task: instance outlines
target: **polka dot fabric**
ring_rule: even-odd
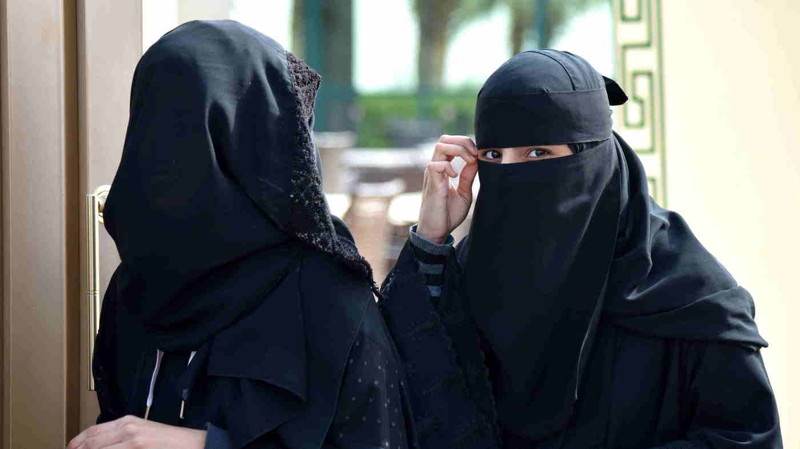
[[[327,438],[328,443],[336,447],[351,448],[370,448],[405,449],[410,447],[406,423],[409,414],[404,396],[406,386],[401,369],[396,360],[392,346],[381,326],[383,321],[368,318],[365,321],[364,327],[354,343],[348,360],[336,414]],[[371,304],[368,308],[367,314],[377,314],[377,308]]]
[[[439,314],[433,304],[427,288],[426,278],[413,254],[410,244],[405,246],[394,269],[389,275],[382,288],[383,299],[380,304],[380,309],[395,344],[406,374],[411,407],[414,411],[413,423],[416,441],[422,449],[454,448],[459,449],[495,449],[500,447],[495,434],[493,421],[478,405],[473,397],[473,381],[462,369],[448,333],[447,323],[459,317],[451,313],[444,316]],[[479,373],[481,378],[485,380],[485,373]]]

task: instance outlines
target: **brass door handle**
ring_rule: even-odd
[[[90,391],[94,391],[95,387],[92,369],[92,360],[94,352],[95,339],[99,329],[101,304],[100,289],[100,275],[99,264],[100,260],[99,243],[100,231],[103,220],[103,210],[110,187],[109,185],[101,185],[92,193],[87,195],[86,201],[86,243],[86,266],[87,298],[89,302],[89,327],[88,386]]]

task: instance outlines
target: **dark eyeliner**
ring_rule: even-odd
[[[539,158],[541,158],[552,154],[548,149],[544,148],[536,147],[534,147],[530,149],[528,153],[528,157]],[[544,151],[545,154],[538,156],[533,153],[537,151],[538,150]]]

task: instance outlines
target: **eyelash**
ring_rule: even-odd
[[[528,153],[527,157],[536,158],[540,158],[549,155],[550,153],[548,150],[540,148],[532,148]],[[493,160],[502,159],[502,153],[496,150],[488,150],[484,153],[484,157],[489,160]],[[542,152],[542,154],[537,155],[536,152]],[[496,156],[492,157],[493,154],[496,154]]]
[[[490,160],[493,160],[502,158],[502,153],[498,152],[500,151],[493,150],[489,150],[484,153],[484,155],[485,157]],[[497,153],[498,156],[494,157],[489,156],[493,153]]]
[[[534,148],[536,149],[532,149],[528,154],[528,157],[533,157],[537,158],[545,156],[549,154],[547,150],[539,148]],[[536,151],[540,151],[544,154],[539,155],[535,155]]]

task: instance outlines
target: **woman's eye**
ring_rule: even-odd
[[[502,153],[498,151],[494,150],[489,150],[484,153],[485,158],[490,160],[501,159],[502,157]]]
[[[534,149],[530,151],[529,156],[530,157],[535,158],[542,157],[548,154],[548,151],[543,149]]]

